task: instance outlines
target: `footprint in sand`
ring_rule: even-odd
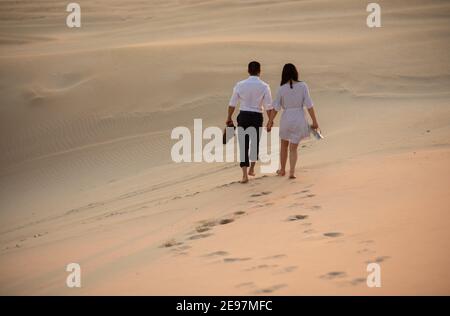
[[[295,215],[288,217],[287,221],[294,221],[303,220],[309,217],[307,216],[309,215]]]
[[[191,246],[187,245],[182,245],[182,243],[179,244],[181,245],[179,245],[175,248],[172,250],[181,250],[179,251],[183,250],[186,250],[191,248]]]
[[[296,266],[289,266],[285,267],[281,269],[280,269],[273,274],[280,274],[289,273],[294,271],[298,269],[298,267]]]
[[[233,214],[240,216],[238,215],[243,215],[247,213],[244,211],[237,211]]]
[[[308,198],[312,198],[316,196],[315,194],[306,194],[308,195],[303,195],[298,197],[297,200],[307,199]]]
[[[354,278],[354,279],[350,281],[350,284],[354,286],[364,283],[366,283],[366,278]]]
[[[357,251],[358,254],[369,254],[374,253],[376,252],[372,250],[367,248],[364,248]]]
[[[160,247],[163,248],[168,248],[181,245],[184,243],[180,242],[175,241],[177,240],[172,239],[170,240],[169,240],[163,243]]]
[[[188,239],[191,240],[196,240],[206,238],[213,235],[214,234],[208,233],[202,233],[204,234],[199,234],[190,236]]]
[[[221,225],[224,225],[234,222],[234,219],[230,218],[226,218],[219,221],[220,226]]]
[[[242,283],[241,283],[237,285],[236,284],[236,288],[247,287],[255,287],[255,284],[252,282],[244,282]]]
[[[205,256],[211,257],[220,256],[225,256],[229,254],[228,252],[224,251],[217,251],[210,253]]]
[[[216,188],[221,188],[228,187],[230,186],[238,183],[238,181],[235,181],[225,184],[217,186]]]
[[[275,292],[275,291],[285,287],[287,287],[287,285],[285,284],[278,284],[265,288],[260,289],[255,292],[257,294],[266,294]]]
[[[247,261],[252,259],[249,257],[245,257],[241,258],[225,258],[222,260],[226,263],[232,263],[234,262]]]
[[[277,255],[273,255],[262,258],[264,260],[279,259],[286,257],[288,256],[284,254],[275,254]]]
[[[330,232],[322,234],[326,237],[330,237],[333,238],[342,236],[343,234],[339,232]]]
[[[377,257],[373,260],[369,260],[365,262],[367,263],[380,263],[385,261],[391,257],[389,256],[380,256],[378,257]]]
[[[255,205],[251,208],[261,208],[271,206],[275,204],[271,202],[266,202],[268,203],[260,203],[256,205]]]
[[[33,238],[39,238],[43,236],[48,234],[48,232],[43,232],[45,233],[40,233],[33,235]]]
[[[213,234],[208,233],[204,233],[211,230],[214,226],[221,225],[225,225],[233,222],[236,220],[233,218],[222,218],[224,219],[216,220],[208,220],[200,221],[198,226],[195,227],[195,232],[193,233],[201,233],[192,236],[188,239],[193,240],[198,239],[205,238]],[[233,213],[236,215],[241,215],[246,213],[242,211],[241,211],[240,211]]]
[[[279,266],[275,264],[272,265],[262,264],[260,265],[255,266],[245,269],[245,271],[251,271],[263,269],[266,269],[275,268]]]
[[[200,226],[196,227],[196,231],[199,233],[202,233],[210,230],[211,228],[207,226]]]
[[[212,220],[204,220],[206,221],[201,221],[199,225],[195,228],[196,232],[202,233],[207,231],[209,230],[217,224],[216,221]]]
[[[346,273],[341,271],[333,271],[319,277],[322,279],[333,280],[333,279],[342,278],[346,276]]]
[[[176,255],[188,255],[188,252],[186,250],[191,248],[190,246],[186,245],[182,245],[180,246],[179,246],[171,248],[171,251]]]
[[[258,197],[266,195],[268,195],[272,192],[268,191],[264,191],[260,193],[256,193],[249,196],[251,197]]]

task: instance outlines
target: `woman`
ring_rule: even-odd
[[[273,103],[274,111],[272,111],[267,127],[269,132],[273,125],[273,121],[278,112],[283,107],[283,112],[280,123],[280,135],[281,141],[280,156],[281,168],[277,171],[277,175],[284,176],[286,172],[286,164],[289,148],[290,166],[289,178],[295,179],[295,167],[297,160],[297,153],[298,145],[302,139],[309,137],[310,133],[310,127],[305,116],[304,107],[306,107],[312,120],[311,129],[318,129],[318,125],[308,87],[305,83],[298,80],[298,72],[295,66],[289,63],[284,66],[282,73],[281,86]]]

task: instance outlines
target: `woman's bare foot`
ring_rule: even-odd
[[[285,171],[283,170],[277,170],[276,172],[278,176],[285,176]]]
[[[296,176],[294,174],[290,174],[289,177],[289,179],[296,179]]]

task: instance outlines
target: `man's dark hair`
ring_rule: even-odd
[[[261,71],[261,67],[260,63],[256,61],[253,61],[248,64],[248,72],[251,76],[255,76],[259,75]]]

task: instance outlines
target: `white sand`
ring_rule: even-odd
[[[382,8],[382,29],[367,28],[365,4],[360,1],[142,1],[94,0],[82,5],[82,29],[68,29],[65,25],[65,1],[0,1],[0,11],[0,294],[184,294],[375,294],[450,294],[449,180],[450,176],[450,61],[449,56],[450,4],[440,1],[378,1]],[[236,163],[172,164],[170,131],[177,126],[192,126],[194,118],[202,118],[205,126],[224,126],[226,107],[234,82],[246,77],[246,64],[254,58],[263,64],[262,76],[276,92],[282,66],[289,61],[299,66],[301,79],[308,83],[326,141],[307,141],[300,150],[296,181],[260,174],[246,186],[233,182],[241,175]],[[368,288],[365,283],[367,262],[379,261],[382,271],[382,288]],[[76,262],[82,266],[82,289],[66,288],[66,264]],[[304,220],[287,221],[292,215],[308,215]],[[235,220],[225,225],[218,223],[221,219]],[[332,232],[340,233],[335,238],[323,235]],[[176,243],[171,247],[160,247],[170,241]]]

